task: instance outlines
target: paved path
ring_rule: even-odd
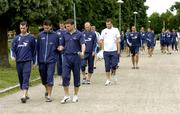
[[[63,88],[57,85],[57,80],[54,88],[53,95],[53,103],[46,103],[44,99],[44,88],[40,85],[30,88],[30,95],[31,99],[25,104],[21,104],[19,98],[21,93],[17,93],[0,99],[0,114],[180,114],[180,53],[176,53],[172,55],[162,55],[159,50],[155,50],[155,55],[151,58],[147,57],[147,55],[141,55],[140,62],[140,70],[131,70],[131,62],[129,57],[121,57],[121,63],[120,68],[118,71],[118,84],[107,87],[104,86],[105,79],[104,66],[104,62],[98,62],[97,69],[93,77],[93,84],[88,86],[81,86],[79,97],[79,102],[75,104],[73,103],[66,104],[64,105],[60,104],[60,101],[63,96]],[[71,93],[73,89],[71,86]]]

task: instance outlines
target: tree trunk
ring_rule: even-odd
[[[8,48],[8,35],[7,37],[8,26],[6,25],[6,21],[1,15],[0,18],[0,66],[3,67],[10,67],[8,56],[9,53]]]

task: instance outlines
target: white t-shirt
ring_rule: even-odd
[[[98,43],[100,39],[100,33],[96,31],[95,32],[97,39]]]
[[[120,34],[118,28],[116,28],[112,27],[111,29],[105,28],[107,29],[102,30],[100,39],[103,39],[104,41],[104,51],[117,51],[117,43],[116,45],[117,40],[120,40],[117,38],[120,38]]]

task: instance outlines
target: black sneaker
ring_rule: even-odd
[[[26,100],[29,100],[31,98],[28,96],[26,96]]]
[[[21,98],[21,101],[22,103],[26,103],[27,98],[26,100],[26,98]]]

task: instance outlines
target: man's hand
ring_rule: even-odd
[[[64,47],[62,46],[58,46],[57,50],[60,51],[64,50]]]
[[[117,54],[120,55],[120,50],[119,51],[118,49]]]
[[[11,58],[14,62],[16,59],[15,57],[11,57]]]
[[[84,52],[81,52],[80,55],[81,59],[85,58],[84,57]]]
[[[92,52],[92,56],[95,56],[95,52]]]

